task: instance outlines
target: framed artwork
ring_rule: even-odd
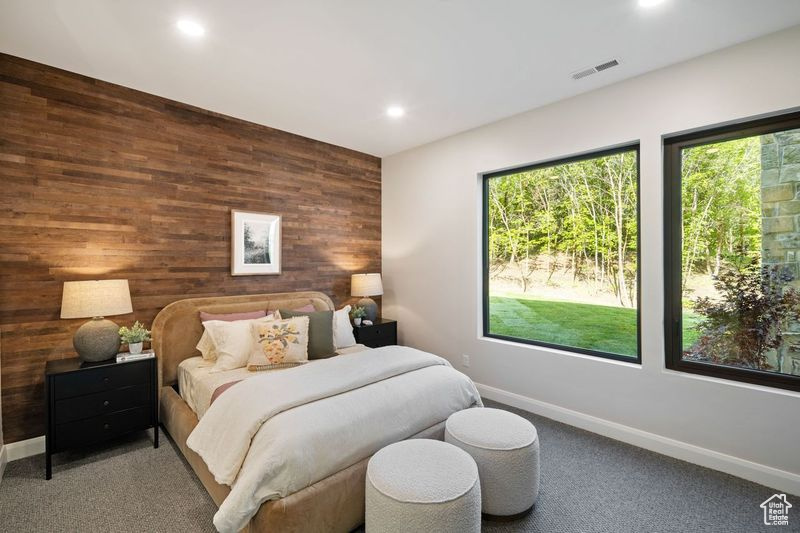
[[[231,215],[231,238],[232,242],[231,275],[258,275],[281,274],[281,217],[278,215],[232,210]]]

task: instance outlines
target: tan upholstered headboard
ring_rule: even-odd
[[[177,379],[177,366],[186,359],[200,354],[195,348],[203,332],[203,327],[199,317],[200,311],[211,313],[234,313],[261,310],[291,309],[301,307],[311,303],[318,310],[334,310],[333,301],[326,295],[318,291],[300,292],[198,298],[179,300],[168,305],[160,311],[154,320],[152,328],[152,346],[158,358],[159,376],[161,385],[173,385]]]

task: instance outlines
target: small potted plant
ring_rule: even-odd
[[[128,328],[124,326],[119,329],[119,334],[122,341],[128,345],[129,351],[132,354],[138,354],[142,352],[143,341],[151,341],[150,331],[145,328],[140,322],[136,321],[132,327]]]
[[[360,306],[356,306],[352,311],[353,321],[355,326],[358,327],[361,325],[362,320],[366,315],[366,311],[364,307]]]

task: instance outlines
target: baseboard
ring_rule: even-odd
[[[0,443],[0,482],[1,484],[6,465],[8,461],[7,452],[7,446],[5,446]]]
[[[620,424],[486,385],[475,384],[483,397],[598,434],[678,459],[726,473],[794,495],[800,495],[800,475],[722,453]]]
[[[28,457],[45,453],[45,437],[43,436],[33,438],[7,444],[3,448],[7,450],[7,456],[9,462]]]

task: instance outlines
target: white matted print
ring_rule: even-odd
[[[232,210],[232,252],[231,275],[238,275],[281,274],[281,233],[280,229],[281,217],[277,215]]]

